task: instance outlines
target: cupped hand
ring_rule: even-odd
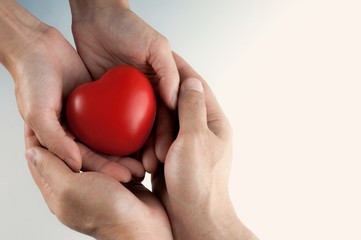
[[[160,95],[168,107],[175,109],[176,105],[177,96],[179,81],[179,76],[169,43],[166,38],[156,31],[133,12],[126,6],[119,4],[117,5],[107,4],[107,0],[100,4],[89,7],[83,3],[78,3],[76,0],[71,2],[73,17],[72,29],[76,45],[79,53],[94,79],[97,79],[109,69],[114,66],[119,65],[130,65],[136,67],[149,77],[155,87],[159,87]]]
[[[68,168],[58,157],[40,146],[30,129],[27,129],[26,144],[28,150],[26,154],[30,171],[46,202],[49,208],[63,224],[75,230],[99,239],[143,239],[145,235],[147,239],[172,239],[172,233],[168,218],[162,204],[155,195],[148,190],[141,184],[133,181],[123,185],[114,178],[99,172],[89,172],[75,173]],[[90,162],[98,161],[99,156],[91,154],[90,155],[84,154],[83,164],[86,165]],[[111,166],[114,168],[116,163]],[[128,166],[129,170],[133,168]]]
[[[156,31],[133,12],[129,8],[126,4],[120,4],[121,1],[103,1],[86,1],[70,0],[73,18],[72,29],[77,49],[93,78],[97,79],[109,69],[114,66],[119,65],[130,65],[137,68],[147,75],[151,82],[156,92],[160,97],[158,100],[158,112],[155,127],[152,135],[144,148],[143,161],[145,168],[148,172],[154,172],[157,166],[158,160],[163,161],[173,139],[173,133],[172,129],[165,127],[171,125],[167,117],[161,117],[170,109],[175,109],[178,95],[179,76],[169,43],[166,38]]]
[[[70,92],[80,85],[88,82],[92,80],[86,68],[81,59],[75,50],[65,39],[58,30],[43,24],[41,28],[34,29],[28,36],[27,44],[18,48],[12,55],[14,63],[8,68],[14,78],[16,99],[19,107],[19,111],[26,123],[32,130],[33,135],[39,140],[40,144],[47,148],[61,159],[65,161],[70,168],[74,171],[84,170],[91,171],[100,171],[114,177],[119,181],[123,182],[127,182],[131,180],[132,176],[138,179],[144,178],[144,169],[142,165],[133,159],[124,159],[119,157],[112,157],[113,162],[107,158],[102,158],[84,145],[75,142],[75,138],[67,131],[65,122],[62,118],[62,113],[63,103]],[[82,161],[83,156],[99,156],[96,161],[87,161],[83,166]],[[119,164],[112,168],[119,159],[122,159],[123,169],[119,170]]]
[[[66,134],[61,124],[62,120],[62,104],[68,94],[78,86],[92,80],[85,66],[76,52],[71,46],[57,30],[48,26],[44,26],[39,33],[35,29],[28,38],[27,43],[17,49],[14,54],[15,62],[10,69],[15,82],[15,90],[16,98],[20,113],[24,120],[35,133],[41,144],[65,161],[72,170],[79,171],[81,167],[81,157],[79,149],[73,139],[69,138]]]
[[[179,239],[252,239],[253,235],[239,220],[231,202],[228,191],[228,180],[230,171],[232,155],[232,130],[226,117],[208,85],[185,61],[175,54],[176,60],[181,78],[181,84],[178,105],[179,129],[178,135],[168,151],[163,168],[158,169],[152,180],[153,188],[165,205],[170,218],[175,236]]]

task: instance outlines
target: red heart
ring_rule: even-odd
[[[146,76],[138,70],[129,66],[117,66],[106,72],[99,80],[79,86],[72,92],[67,101],[66,110],[67,121],[70,128],[77,138],[90,147],[96,150],[113,155],[127,155],[136,152],[143,146],[149,135],[154,122],[156,111],[156,101],[152,86]]]

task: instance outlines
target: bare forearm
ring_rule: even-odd
[[[110,7],[119,7],[129,9],[129,1],[127,0],[69,0],[71,8],[73,19],[76,18],[78,19],[84,17],[88,14],[94,11],[101,10],[99,9]]]
[[[26,45],[30,44],[32,40],[39,36],[41,32],[45,31],[46,25],[39,20],[22,7],[15,1],[9,0],[2,0],[0,3],[0,61],[9,71],[12,66],[21,51]]]

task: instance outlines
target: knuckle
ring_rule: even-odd
[[[61,188],[60,186],[58,192],[60,202],[65,202],[74,200],[73,199],[73,190],[72,185],[68,182],[70,181],[63,181],[63,184],[61,184]]]
[[[39,140],[42,145],[46,147],[49,151],[54,153],[56,152],[57,146],[56,140],[49,136],[39,136]]]
[[[38,117],[37,106],[36,108],[33,104],[29,104],[24,108],[23,112],[23,116],[25,121],[26,122],[30,125],[33,125],[36,118],[37,115]]]
[[[44,108],[40,106],[37,105],[39,104],[29,103],[25,103],[22,114],[25,122],[33,129],[35,129],[39,127],[43,124],[44,124],[44,121],[49,120],[45,118],[45,113],[46,115],[48,111]]]
[[[150,46],[150,48],[155,50],[157,52],[162,54],[160,55],[164,55],[170,53],[171,51],[170,45],[168,39],[162,35],[159,35],[153,40]]]
[[[164,48],[164,47],[168,48],[169,46],[169,40],[164,36],[162,35],[161,34],[157,40],[157,45],[158,43],[159,47]]]
[[[181,131],[182,135],[186,141],[193,145],[203,145],[206,141],[208,135],[205,127],[204,127],[200,125],[195,125],[188,129],[182,129],[181,127]]]
[[[233,129],[228,119],[226,117],[222,125],[222,129],[227,136],[232,139],[233,135]]]
[[[49,39],[50,40],[55,40],[62,36],[59,30],[56,28],[52,26],[46,25],[48,26],[45,26],[41,29],[43,34],[44,34],[45,38]]]
[[[195,92],[191,91],[193,92],[189,92],[186,96],[185,95],[183,100],[184,106],[186,109],[187,110],[193,109],[197,109],[203,106],[204,104],[202,99],[199,93]]]

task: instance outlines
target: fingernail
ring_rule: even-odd
[[[35,166],[35,158],[36,154],[35,150],[31,149],[28,149],[25,154],[25,156],[28,162],[33,165]]]
[[[183,90],[194,90],[203,93],[204,91],[202,83],[197,79],[195,78],[189,78],[185,80],[184,81],[182,85]]]

